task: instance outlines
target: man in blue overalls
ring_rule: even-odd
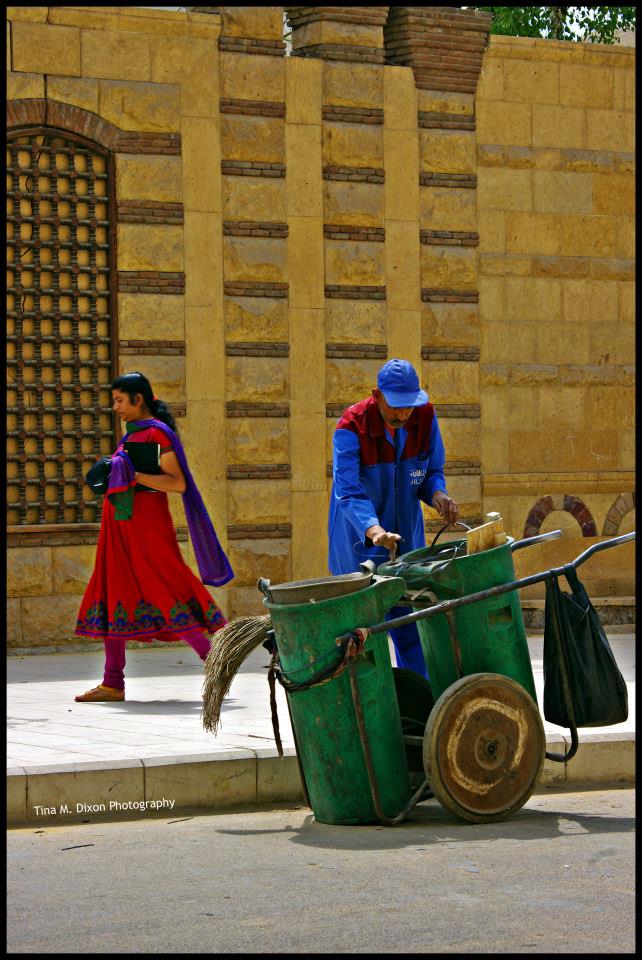
[[[393,557],[400,543],[402,554],[425,546],[424,524],[420,501],[434,507],[446,522],[453,523],[458,519],[458,505],[447,493],[443,470],[445,453],[436,415],[425,391],[421,390],[416,371],[408,361],[395,358],[388,361],[381,369],[371,396],[347,408],[338,422],[333,439],[333,479],[329,515],[329,568],[333,575],[359,571],[359,563],[370,558],[380,565],[387,557],[381,553],[385,547]],[[398,666],[427,675],[416,624],[391,630]],[[387,618],[405,615],[407,608],[394,607]]]

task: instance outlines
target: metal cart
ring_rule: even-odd
[[[548,753],[542,719],[528,676],[523,667],[523,657],[529,657],[525,631],[516,629],[512,646],[522,650],[520,683],[501,670],[501,646],[485,643],[477,651],[478,671],[467,674],[461,656],[465,640],[458,632],[454,612],[565,573],[562,566],[447,600],[414,611],[408,615],[353,631],[363,644],[367,638],[411,622],[425,624],[435,617],[446,621],[450,645],[447,655],[459,676],[439,694],[429,710],[424,733],[410,731],[422,723],[420,698],[415,697],[415,716],[402,717],[406,748],[421,749],[425,779],[396,817],[386,816],[379,801],[377,781],[370,758],[370,744],[363,720],[358,683],[353,660],[348,664],[355,710],[374,808],[381,823],[391,825],[402,822],[413,807],[431,792],[447,810],[470,822],[489,822],[507,819],[523,806],[537,785],[545,759],[567,763],[579,749],[576,724],[570,723],[571,746],[565,754]],[[635,531],[589,547],[569,565],[576,569],[598,552],[635,539]],[[506,550],[514,550],[561,536],[561,530],[506,544]],[[567,709],[571,716],[569,677],[561,673]],[[439,653],[433,650],[432,665],[439,664]],[[395,564],[385,565],[392,573],[402,559]],[[484,658],[490,659],[489,669],[484,669]],[[415,674],[415,686],[424,679]],[[417,601],[417,593],[405,599]],[[485,552],[493,555],[499,547]]]

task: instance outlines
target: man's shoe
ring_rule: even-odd
[[[124,690],[109,687],[102,684],[99,685],[83,694],[75,697],[75,702],[120,702],[125,700],[125,695]]]

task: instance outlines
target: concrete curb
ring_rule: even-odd
[[[274,748],[229,750],[208,754],[8,768],[7,773],[7,820],[10,827],[45,826],[75,822],[85,819],[137,819],[160,809],[171,815],[186,809],[202,808],[203,813],[256,804],[303,801],[303,792],[294,748],[285,748],[281,758]],[[591,734],[581,734],[579,752],[568,764],[545,760],[540,786],[551,788],[575,784],[633,783],[635,779],[635,733]],[[570,737],[547,735],[547,751],[561,753],[569,749]]]

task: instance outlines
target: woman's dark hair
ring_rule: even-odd
[[[111,390],[118,390],[127,394],[133,404],[137,394],[141,394],[146,405],[153,417],[165,423],[178,435],[178,431],[174,419],[167,405],[161,400],[154,397],[152,388],[147,378],[141,372],[130,372],[117,377],[111,384]]]

